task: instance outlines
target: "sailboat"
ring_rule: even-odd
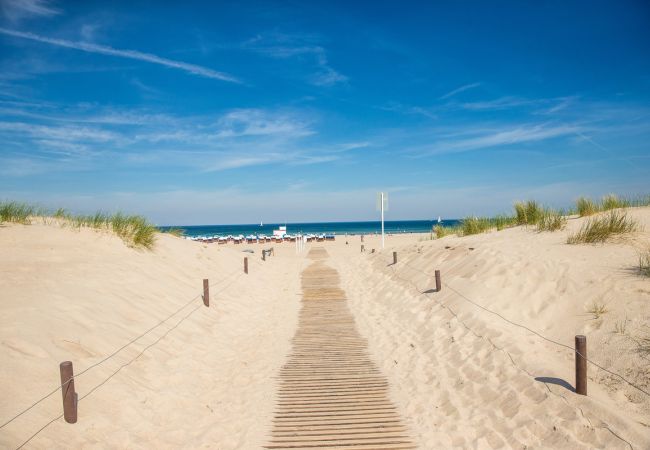
[[[263,222],[261,221],[259,226],[262,227],[263,227]]]
[[[442,222],[441,218],[442,217],[438,216],[437,222],[440,223]]]

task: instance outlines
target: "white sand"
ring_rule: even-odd
[[[160,236],[154,252],[132,250],[112,235],[86,230],[80,232],[36,224],[0,226],[0,423],[6,420],[58,385],[58,362],[72,359],[77,373],[97,362],[154,325],[200,293],[203,277],[211,279],[211,308],[204,308],[199,297],[165,324],[75,381],[80,398],[78,424],[72,425],[58,419],[34,438],[27,448],[109,447],[259,449],[268,437],[274,410],[275,377],[289,350],[300,305],[300,270],[306,263],[291,243],[242,246],[193,243],[169,236]],[[568,246],[565,237],[584,220],[571,220],[567,231],[540,234],[521,228],[475,236],[420,242],[421,235],[390,236],[385,252],[361,254],[359,237],[311,245],[325,245],[331,257],[328,263],[339,271],[361,333],[368,339],[371,353],[391,383],[391,395],[420,448],[499,448],[503,447],[624,448],[650,448],[650,398],[590,365],[589,397],[578,396],[561,385],[534,380],[538,377],[555,378],[573,386],[573,354],[473,306],[445,286],[441,293],[419,294],[434,287],[433,278],[418,271],[442,270],[444,282],[478,303],[572,348],[574,334],[587,334],[589,357],[650,391],[650,364],[635,349],[634,339],[646,332],[650,313],[650,280],[635,273],[637,250],[650,243],[650,208],[633,210],[647,230],[616,244]],[[14,449],[61,412],[61,393],[57,392],[0,431],[0,446]],[[586,311],[594,300],[605,303],[609,311],[597,320]],[[248,277],[241,272],[244,248],[254,248]],[[139,353],[192,311],[195,305],[201,307],[136,359]],[[259,251],[272,245],[277,255],[262,263]],[[379,248],[378,237],[366,237],[366,249]],[[625,334],[613,334],[616,324],[625,322]],[[389,267],[393,249],[398,251],[398,265]]]

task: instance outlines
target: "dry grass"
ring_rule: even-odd
[[[594,316],[594,319],[598,319],[603,315],[608,312],[608,311],[605,304],[601,302],[595,301],[592,304],[586,311]]]
[[[545,209],[537,223],[537,231],[555,231],[562,230],[566,226],[567,220],[565,216],[562,212],[551,209]]]
[[[585,216],[589,216],[595,214],[600,211],[599,205],[595,202],[590,199],[584,197],[580,197],[576,202],[576,208],[577,212],[581,217]]]
[[[639,256],[639,271],[642,276],[650,277],[650,248],[642,252]]]
[[[589,219],[576,234],[570,235],[567,240],[568,244],[591,243],[600,243],[605,242],[614,237],[637,231],[639,228],[638,222],[633,219],[628,217],[626,211],[613,210],[601,216]]]
[[[492,220],[488,218],[468,217],[461,221],[461,230],[463,236],[478,234],[489,231],[490,229],[494,227]]]
[[[444,237],[448,235],[454,235],[462,236],[462,229],[458,226],[447,227],[440,225],[436,225],[433,227],[433,231],[438,239]]]

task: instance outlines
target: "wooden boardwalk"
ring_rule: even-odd
[[[323,263],[328,255],[323,247],[311,249],[307,257],[315,261],[302,272],[303,297],[298,329],[293,339],[292,352],[280,372],[280,384],[271,440],[264,448],[275,449],[326,449],[351,450],[374,449],[416,449],[388,396],[388,382],[368,356],[366,340],[359,335],[352,315],[348,308],[345,293],[339,286],[338,272]]]

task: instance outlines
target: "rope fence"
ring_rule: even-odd
[[[28,406],[0,424],[0,430],[7,426],[58,392],[74,386],[73,381],[97,367],[116,357],[120,353],[169,321],[180,313],[208,292],[204,290],[204,294],[198,294],[183,304],[167,316],[143,332],[133,338],[100,360],[72,376]],[[201,303],[192,309],[154,341],[142,349],[137,355],[121,365],[106,378],[92,388],[84,395],[74,401],[75,414],[76,416],[76,405],[106,383],[123,369],[139,358],[149,349],[157,344],[201,307]],[[228,284],[219,288],[220,293],[225,291],[243,275],[248,272],[237,269],[220,280],[209,284],[208,287],[216,287],[228,281]],[[66,414],[62,413],[45,424],[34,433],[16,449],[22,448],[50,425]],[[64,392],[64,408],[65,406],[65,390]],[[247,269],[247,263],[244,268]]]
[[[590,364],[618,378],[625,383],[650,397],[650,392],[632,382],[622,375],[606,368],[581,353],[578,349],[557,341],[541,334],[525,325],[512,321],[498,312],[490,309],[469,298],[464,294],[446,282],[441,284],[456,294],[456,296],[478,308],[497,317],[511,325],[518,327],[529,332],[550,343],[570,350]],[[434,293],[429,291],[423,291],[414,283],[410,280],[399,275],[395,266],[398,264],[396,252],[394,252],[392,258],[382,258],[387,262],[393,273],[396,277],[412,285],[418,293],[420,295],[427,297],[427,294]],[[437,276],[410,264],[407,261],[400,264],[431,278],[435,278]],[[454,266],[450,271],[456,268]],[[444,304],[443,306],[448,309]]]

